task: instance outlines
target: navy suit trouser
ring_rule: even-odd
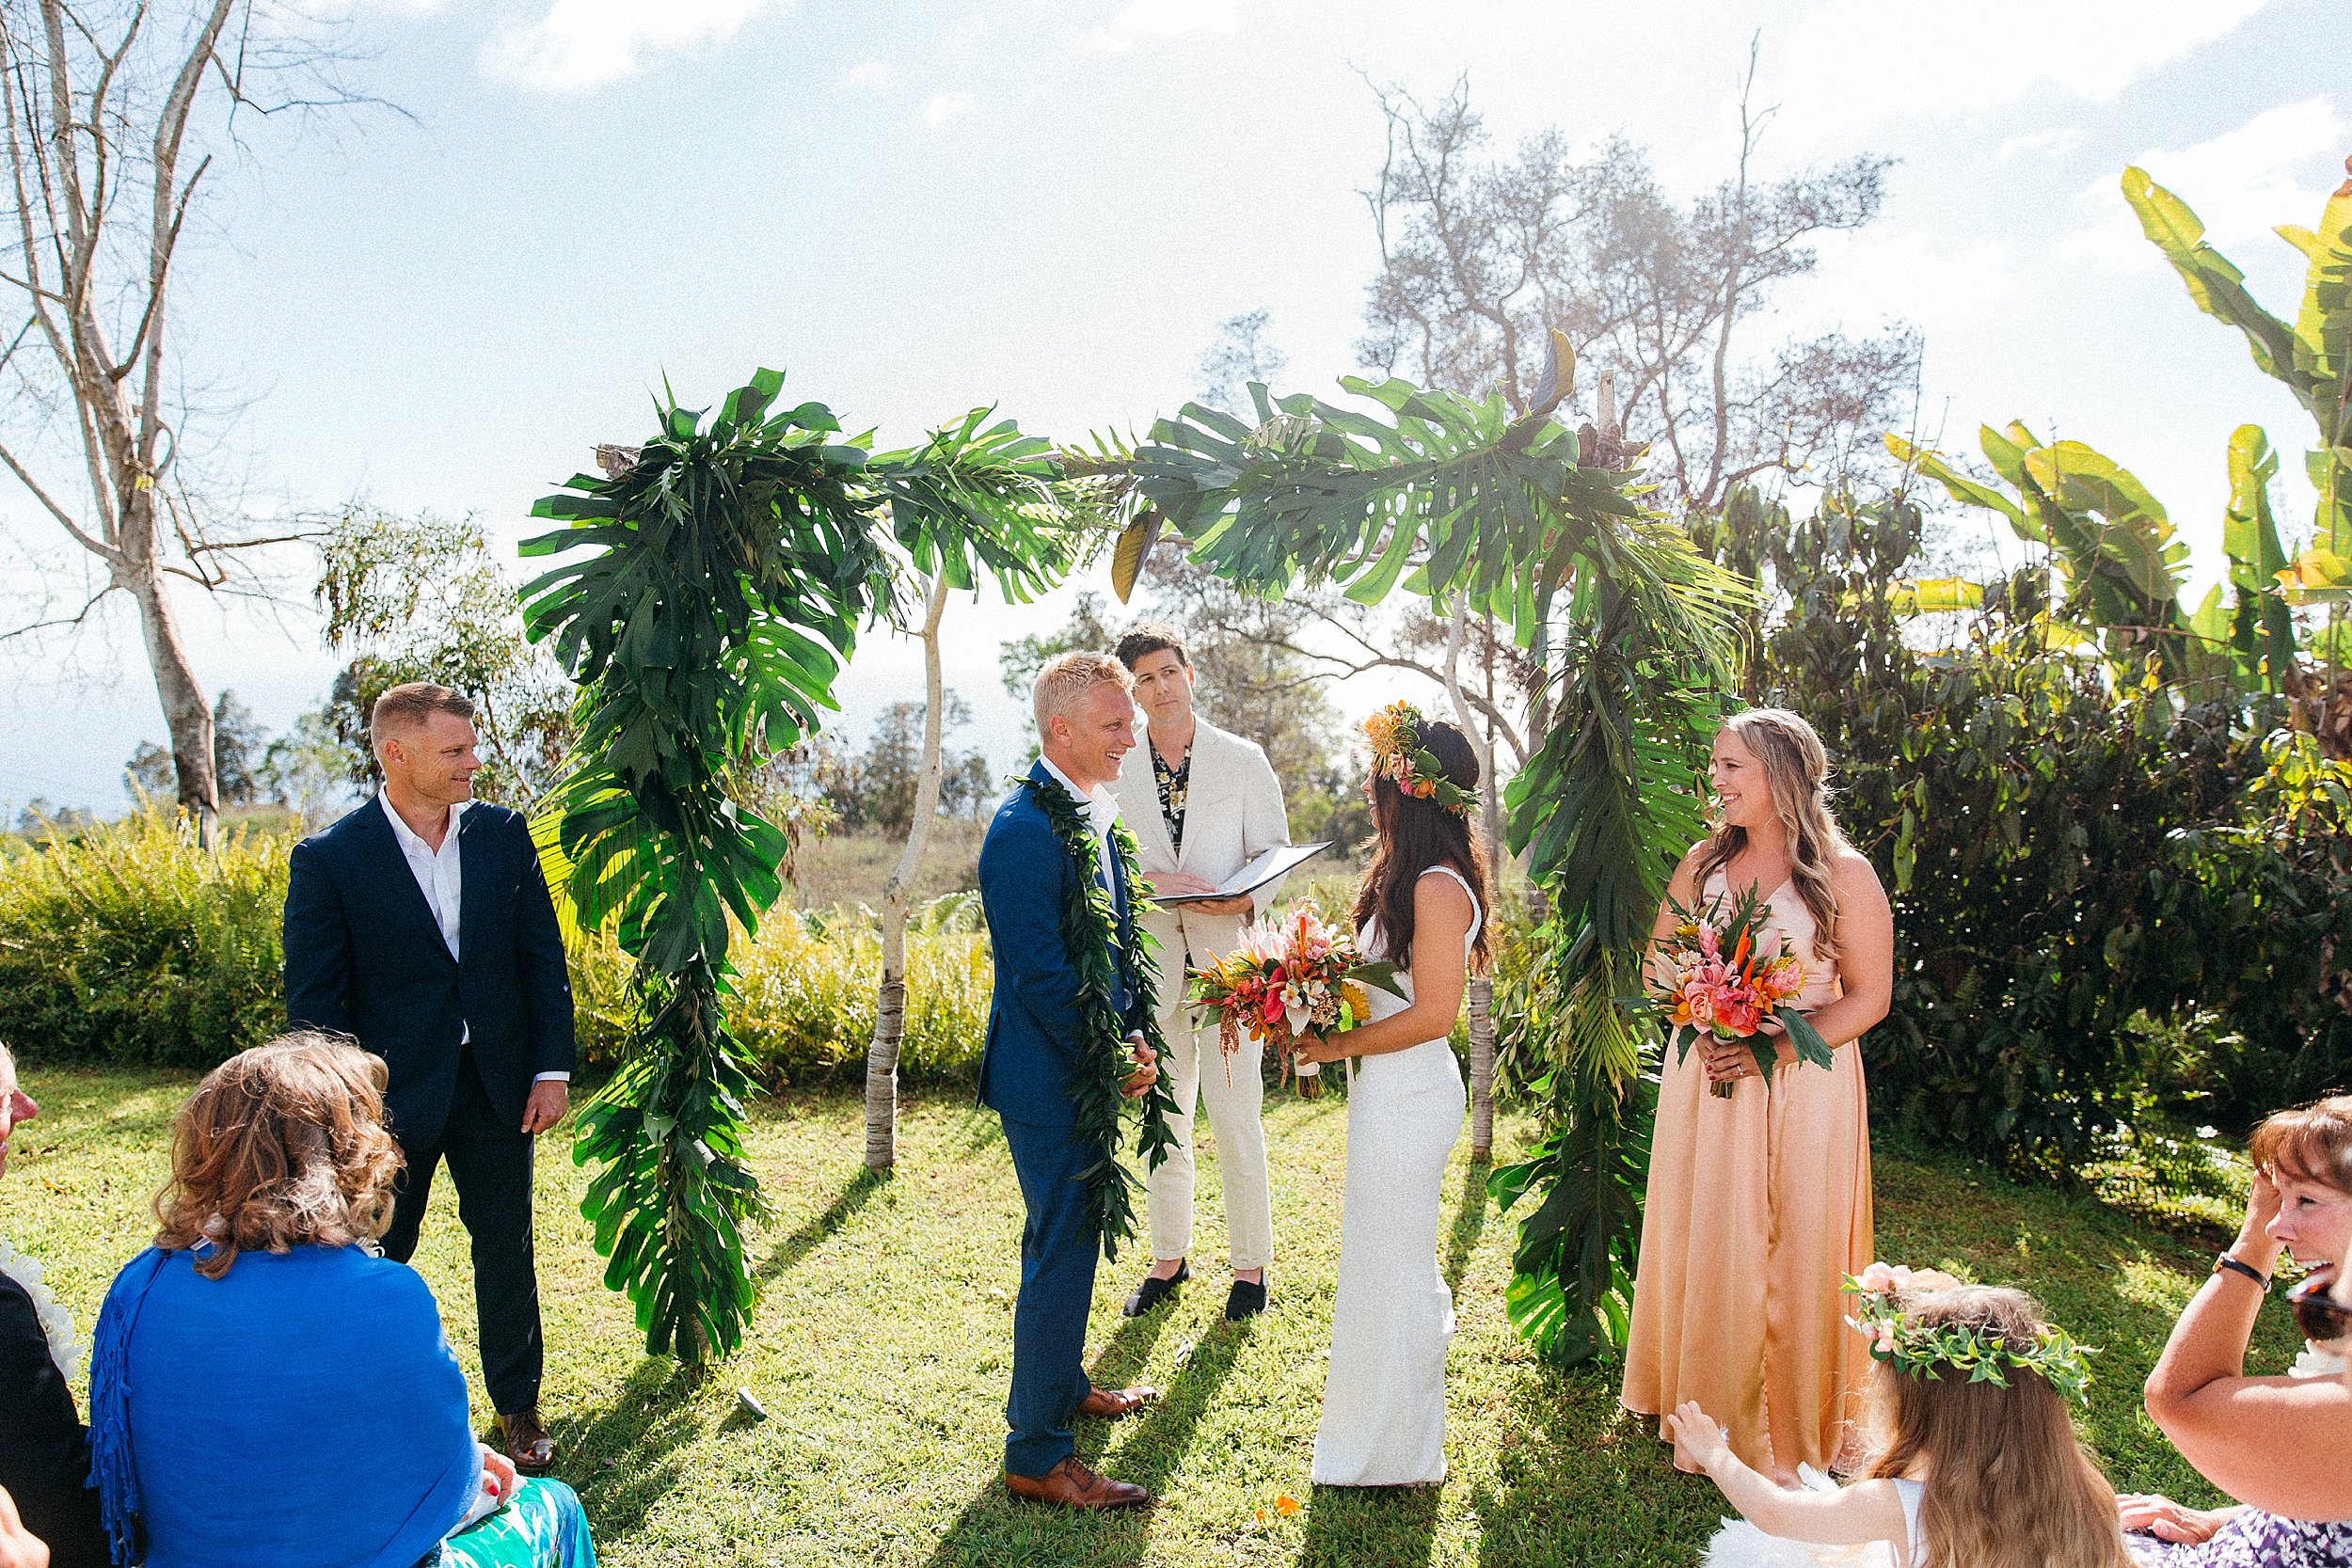
[[[501,1415],[527,1411],[538,1404],[545,1352],[532,1238],[533,1139],[493,1108],[469,1053],[461,1057],[455,1091],[441,1135],[432,1142],[402,1140],[405,1167],[395,1184],[393,1218],[380,1243],[387,1258],[407,1263],[416,1249],[438,1164],[445,1160],[458,1195],[459,1218],[469,1235],[477,1301],[478,1340],[487,1391]]]
[[[1092,1160],[1067,1130],[1006,1120],[1002,1123],[1025,1205],[1022,1279],[1014,1312],[1014,1365],[1007,1412],[1006,1469],[1016,1476],[1041,1476],[1074,1451],[1071,1424],[1078,1405],[1092,1389],[1082,1364],[1101,1236],[1089,1218],[1082,1175]]]

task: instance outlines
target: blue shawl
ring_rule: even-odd
[[[166,1568],[413,1568],[464,1515],[479,1482],[464,1376],[445,1340],[432,1291],[411,1269],[349,1246],[240,1255],[221,1280],[197,1275],[193,1252],[148,1249],[122,1269],[103,1304],[94,1338],[91,1370],[92,1485],[99,1489],[117,1563]]]

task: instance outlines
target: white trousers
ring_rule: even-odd
[[[1166,1063],[1178,1110],[1170,1124],[1176,1140],[1163,1163],[1147,1177],[1146,1185],[1153,1258],[1165,1261],[1190,1256],[1196,1179],[1193,1125],[1196,1105],[1205,1100],[1217,1143],[1231,1267],[1236,1271],[1264,1269],[1272,1261],[1273,1241],[1266,1149],[1261,1117],[1263,1089],[1261,1064],[1263,1047],[1246,1035],[1228,1065],[1215,1029],[1193,1027],[1197,1014],[1180,1005],[1163,1006],[1161,1021],[1168,1055]]]

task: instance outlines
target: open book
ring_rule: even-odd
[[[1259,855],[1210,893],[1156,896],[1153,901],[1162,906],[1222,899],[1250,893],[1281,877],[1329,847],[1329,840],[1307,845],[1278,847]]]

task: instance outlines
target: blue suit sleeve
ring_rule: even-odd
[[[572,1072],[576,1065],[574,1001],[562,933],[536,847],[526,820],[517,816],[513,826],[524,863],[519,880],[518,902],[517,960],[529,1007],[533,1072]]]
[[[287,1019],[289,1029],[314,1028],[348,1035],[352,1033],[347,990],[352,959],[350,932],[339,892],[323,863],[325,849],[317,841],[305,840],[292,849],[282,927]]]
[[[1041,818],[1001,818],[984,844],[979,871],[983,900],[991,934],[997,987],[1006,990],[1058,1053],[1075,1065],[1083,1023],[1077,1004],[1078,979],[1060,929],[1065,880],[1072,875],[1067,853]]]

